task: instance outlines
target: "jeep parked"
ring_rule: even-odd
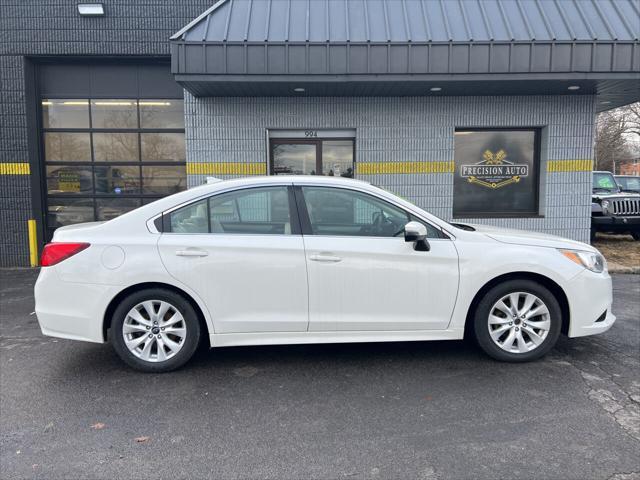
[[[593,241],[597,232],[621,234],[631,234],[635,240],[640,240],[640,194],[622,191],[611,172],[601,171],[594,171],[593,176],[592,208],[591,237]]]

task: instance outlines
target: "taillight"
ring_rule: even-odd
[[[55,242],[46,244],[43,250],[41,258],[41,266],[52,266],[59,263],[68,258],[84,250],[91,245],[88,243],[70,243]]]

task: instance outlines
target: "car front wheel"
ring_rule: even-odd
[[[474,329],[477,342],[484,351],[493,358],[501,361],[522,362],[538,359],[547,353],[555,344],[560,333],[562,321],[560,307],[556,298],[548,289],[535,282],[527,280],[510,280],[496,286],[487,292],[479,303],[475,314]]]
[[[115,310],[111,326],[111,338],[115,351],[126,364],[138,370],[148,372],[165,372],[177,369],[188,361],[196,351],[201,337],[201,330],[197,315],[191,304],[182,296],[169,290],[161,289],[150,289],[137,292],[125,298]]]

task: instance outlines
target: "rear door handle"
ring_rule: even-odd
[[[184,250],[180,250],[176,251],[176,255],[178,256],[189,257],[203,257],[208,256],[208,252],[207,252],[203,250],[195,249],[188,249]]]
[[[317,255],[313,255],[309,256],[310,260],[320,262],[333,263],[340,262],[342,259],[339,257],[330,255],[316,254]]]

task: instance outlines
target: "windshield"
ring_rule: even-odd
[[[608,172],[594,172],[593,177],[593,191],[619,192],[619,188],[612,174]]]
[[[640,177],[632,176],[625,177],[623,176],[619,176],[615,178],[617,182],[623,190],[640,191]]]

